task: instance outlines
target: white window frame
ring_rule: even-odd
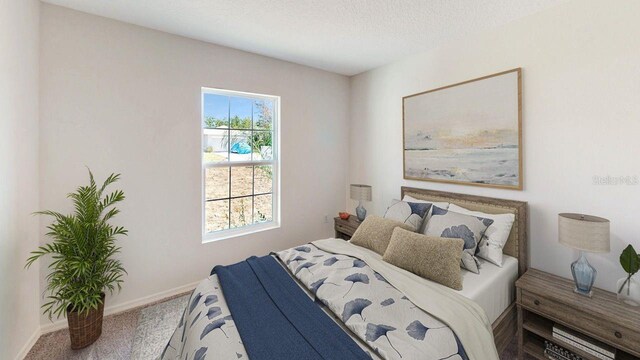
[[[200,132],[200,141],[201,143],[199,148],[201,169],[201,220],[202,242],[205,243],[242,236],[255,233],[278,228],[280,227],[280,128],[280,96],[253,93],[213,88],[201,87],[201,115],[199,120]],[[205,94],[209,94],[248,98],[258,100],[269,100],[274,102],[272,132],[273,130],[272,151],[272,160],[243,161],[231,161],[216,163],[204,163],[203,155],[204,137],[204,128],[203,124],[204,114],[204,98]],[[237,228],[221,230],[208,233],[206,231],[206,169],[214,167],[228,167],[232,165],[237,166],[272,165],[272,221],[248,225]]]

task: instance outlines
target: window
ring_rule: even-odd
[[[203,242],[231,237],[268,229],[279,226],[279,214],[278,177],[279,173],[278,142],[279,97],[213,89],[202,88],[202,138],[203,216]]]

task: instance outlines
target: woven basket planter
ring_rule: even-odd
[[[102,297],[102,301],[98,308],[99,309],[92,309],[87,313],[82,313],[67,311],[67,316],[72,349],[80,349],[89,346],[101,336],[104,308],[104,302],[105,296],[103,292]]]

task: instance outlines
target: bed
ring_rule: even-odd
[[[407,187],[401,187],[401,197],[407,195],[424,200],[439,201],[452,203],[471,210],[494,214],[513,213],[516,217],[508,240],[502,252],[517,261],[517,277],[523,275],[529,267],[528,239],[528,207],[526,202],[471,195]],[[497,349],[500,354],[509,344],[517,332],[517,316],[515,304],[515,280],[509,282],[508,291],[510,291],[508,305],[492,323],[493,332]],[[488,307],[484,309],[488,314],[497,312]],[[468,278],[472,278],[472,274],[464,274]],[[469,286],[465,281],[464,286]]]
[[[527,269],[526,234],[527,204],[522,202],[412,188],[402,187],[401,194],[424,200],[449,202],[472,210],[495,214],[510,212],[515,215],[515,221],[505,248],[505,262],[502,268],[483,261],[481,274],[463,273],[463,290],[455,291],[395,267],[381,260],[381,256],[372,251],[338,239],[319,240],[260,258],[252,257],[243,262],[226,267],[216,267],[209,278],[200,283],[192,295],[177,328],[162,354],[161,359],[212,359],[258,358],[269,359],[292,358],[290,348],[307,346],[311,356],[295,356],[296,359],[395,359],[400,358],[495,359],[509,343],[516,332],[515,292],[514,281]],[[485,346],[490,341],[495,341],[495,348]]]

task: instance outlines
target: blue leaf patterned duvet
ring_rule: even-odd
[[[332,253],[322,250],[311,244],[296,247],[274,254],[289,273],[326,312],[374,359],[468,359],[464,347],[454,332],[445,324],[418,307],[361,259],[351,256]],[[247,359],[248,357],[216,275],[212,275],[197,286],[193,293],[177,328],[162,354],[160,359]]]

